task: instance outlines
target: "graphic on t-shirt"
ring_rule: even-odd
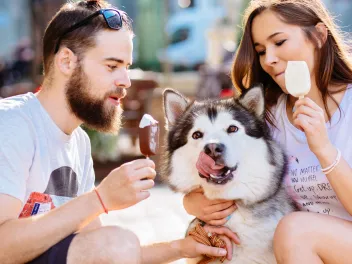
[[[68,197],[72,198],[77,197],[78,189],[78,184],[77,175],[72,169],[72,168],[65,166],[66,167],[61,167],[53,171],[50,176],[47,187],[44,193],[51,195],[59,196]]]
[[[29,197],[21,212],[19,216],[19,218],[27,217],[38,214],[41,214],[49,211],[55,207],[50,196],[50,195],[37,192],[32,192]]]
[[[288,192],[301,210],[308,211],[332,215],[341,214],[339,201],[332,187],[326,177],[321,171],[321,167],[319,163],[314,164],[308,164],[309,160],[300,157],[300,159],[290,155],[288,159],[289,163],[289,167],[288,174],[284,181]]]
[[[288,158],[289,163],[293,162],[297,162],[295,163],[299,164],[299,161],[297,157],[290,155]]]
[[[47,187],[44,193],[32,192],[23,209],[19,217],[26,217],[47,212],[54,208],[59,206],[63,204],[72,198],[77,197],[78,191],[78,183],[77,174],[70,167],[64,166],[66,167],[61,167],[53,171],[50,176]]]

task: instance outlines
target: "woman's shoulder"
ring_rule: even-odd
[[[348,84],[346,90],[346,95],[349,100],[352,100],[352,83],[350,84]]]
[[[269,110],[272,116],[276,118],[282,115],[282,111],[286,108],[286,101],[287,95],[285,94],[281,94],[278,99],[276,104],[270,107]]]
[[[269,127],[272,134],[282,126],[283,121],[282,119],[286,113],[285,114],[286,105],[286,101],[287,95],[283,93],[279,97],[276,104],[272,106],[268,109],[270,111],[271,121],[272,121],[274,125],[273,125],[268,122],[267,123],[268,127]]]

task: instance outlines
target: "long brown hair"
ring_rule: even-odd
[[[349,55],[347,44],[343,42],[343,35],[324,6],[321,0],[252,0],[245,12],[243,22],[243,34],[232,68],[231,76],[234,84],[239,93],[252,86],[257,83],[262,83],[264,87],[265,91],[266,110],[265,117],[270,124],[275,125],[270,109],[276,104],[279,97],[283,92],[279,86],[262,68],[259,61],[259,57],[254,48],[251,32],[252,24],[255,17],[268,9],[276,13],[281,20],[286,23],[292,25],[300,26],[309,40],[317,47],[319,42],[319,35],[315,27],[320,21],[324,24],[328,31],[327,39],[323,45],[319,50],[315,63],[315,76],[317,86],[321,93],[327,114],[330,120],[331,116],[327,106],[327,98],[329,97],[338,105],[332,94],[340,92],[345,88],[336,89],[328,88],[331,84],[339,86],[339,85],[352,83],[352,64]]]
[[[69,3],[63,5],[49,23],[45,31],[43,41],[43,54],[44,74],[48,75],[53,61],[55,46],[57,41],[64,31],[68,29],[72,25],[82,20],[98,10],[105,8],[111,8],[112,6],[104,0],[86,0],[82,1]],[[87,24],[65,35],[61,41],[61,45],[64,45],[73,51],[78,57],[80,59],[85,51],[89,48],[94,47],[95,43],[95,37],[98,32],[102,30],[110,30],[104,20],[103,16],[100,15],[93,19]],[[118,10],[121,14],[123,24],[122,27],[132,32],[131,20],[125,12]]]

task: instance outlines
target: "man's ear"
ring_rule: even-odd
[[[66,48],[61,48],[57,54],[55,56],[55,63],[56,67],[61,73],[65,75],[70,76],[76,67],[78,62],[78,58],[77,57],[70,49]]]
[[[328,35],[328,30],[325,24],[321,22],[318,22],[315,27],[317,31],[318,35],[318,45],[319,49],[324,45],[327,39]]]

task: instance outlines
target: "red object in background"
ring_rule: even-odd
[[[32,192],[29,197],[19,216],[19,218],[26,217],[47,212],[55,208],[55,207],[50,196],[50,195],[37,192]]]
[[[233,97],[234,95],[234,91],[231,89],[223,89],[220,93],[220,98]]]

